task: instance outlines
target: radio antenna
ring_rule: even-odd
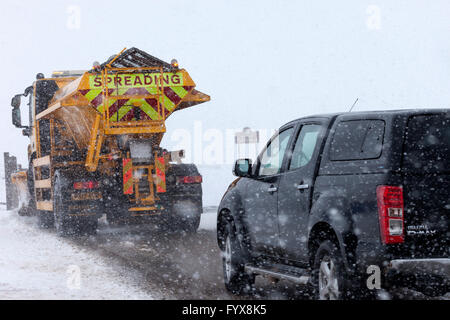
[[[358,101],[359,99],[358,97],[354,102],[353,104],[348,112],[351,112],[354,107]]]

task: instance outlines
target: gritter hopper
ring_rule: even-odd
[[[36,120],[45,119],[53,119],[63,122],[66,129],[63,134],[68,135],[76,144],[78,149],[87,151],[85,166],[90,171],[95,171],[102,156],[100,152],[109,136],[119,136],[123,139],[134,138],[150,138],[154,146],[158,146],[166,130],[165,121],[172,113],[210,100],[209,96],[195,89],[195,84],[185,69],[179,69],[176,60],[169,64],[138,49],[133,48],[126,50],[102,64],[98,64],[91,70],[82,73],[77,77],[65,76],[63,72],[55,72],[53,78],[59,88],[50,102],[48,108],[36,116]],[[117,153],[114,143],[108,143],[109,153]]]

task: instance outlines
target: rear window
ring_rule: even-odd
[[[330,155],[330,160],[335,161],[363,160],[380,158],[382,150],[385,127],[385,122],[381,120],[353,120],[351,121],[343,121],[338,124],[331,144]]]
[[[409,118],[405,142],[403,167],[409,170],[427,173],[428,172],[441,172],[450,170],[450,114],[445,115],[427,115],[413,116]]]

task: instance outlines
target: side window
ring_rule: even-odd
[[[376,159],[381,155],[385,126],[384,120],[358,120],[356,121],[346,121],[339,123],[336,129],[331,146],[330,153],[330,159],[333,161],[360,160]]]
[[[301,129],[296,141],[294,149],[292,155],[288,170],[294,170],[306,166],[310,162],[317,144],[318,137],[321,129],[321,125],[304,125]]]
[[[261,155],[258,176],[266,176],[273,175],[279,173],[283,160],[285,152],[287,148],[289,140],[293,132],[293,128],[290,128],[283,131],[278,135],[272,139],[270,143]]]
[[[378,158],[381,154],[383,144],[384,130],[384,121],[373,121],[368,127],[365,138],[362,145],[361,150],[361,154],[365,156],[366,159],[374,158]]]

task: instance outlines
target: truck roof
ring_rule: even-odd
[[[300,120],[319,118],[325,118],[330,119],[339,116],[351,116],[360,117],[378,115],[394,115],[394,114],[398,115],[402,114],[407,116],[410,115],[428,113],[450,113],[450,108],[413,108],[409,109],[384,110],[363,111],[345,112],[335,113],[319,114],[303,117],[293,120],[286,124],[286,125],[294,123]]]

